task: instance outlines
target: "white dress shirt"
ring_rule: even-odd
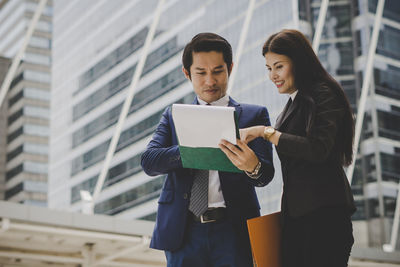
[[[291,94],[289,94],[289,95],[291,99],[293,104],[293,102],[298,92],[298,90],[297,90]]]
[[[208,207],[211,208],[222,207],[226,207],[226,205],[223,196],[220,183],[219,175],[218,171],[213,170],[209,170],[209,176],[208,197]],[[229,97],[230,96],[226,95],[225,96],[216,101],[209,103],[210,105],[215,106],[228,106],[229,101]],[[197,98],[197,99],[200,105],[207,105],[208,103],[202,100],[198,97]]]

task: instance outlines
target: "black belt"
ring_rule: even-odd
[[[203,214],[204,215],[196,216],[193,214],[191,214],[194,221],[204,223],[215,222],[226,218],[227,217],[226,208],[221,207],[217,208],[210,208],[206,210]]]

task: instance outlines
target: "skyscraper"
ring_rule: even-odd
[[[389,242],[392,229],[393,219],[400,180],[400,51],[400,1],[386,0],[381,23],[373,67],[373,75],[363,129],[360,150],[358,174],[354,178],[354,185],[363,185],[357,189],[362,189],[358,196],[358,206],[360,210],[360,218],[366,221],[369,244],[374,246]],[[371,41],[372,28],[374,21],[374,17],[370,15],[375,13],[377,8],[377,0],[357,1],[353,3],[353,18],[352,22],[354,42],[354,66],[357,89],[361,88],[365,72],[366,59],[368,52],[368,45]],[[397,247],[400,244],[398,239]]]
[[[400,2],[395,0],[386,0],[384,6],[383,17],[381,22],[377,47],[373,63],[373,74],[362,131],[360,146],[352,182],[353,191],[358,210],[353,217],[354,227],[358,242],[370,246],[382,246],[385,242],[389,244],[397,195],[397,190],[400,179],[400,126],[400,36]],[[366,66],[368,53],[378,0],[336,1],[330,0],[318,55],[326,68],[342,85],[349,99],[356,115]],[[305,28],[310,27],[314,33],[321,4],[321,0],[300,0],[299,5],[299,16]]]
[[[7,102],[0,107],[0,200],[4,200],[5,188],[6,161],[7,135]],[[8,70],[10,64],[10,60],[8,58],[0,57],[0,83],[2,83],[5,77]]]
[[[154,8],[158,1],[153,0],[131,1],[118,0],[103,2],[86,1],[72,2],[55,2],[54,17],[53,73],[50,160],[49,205],[53,207],[81,210],[80,190],[92,191],[98,176],[117,120],[137,63],[154,14]],[[217,32],[228,39],[236,50],[249,1],[166,1],[146,63],[113,160],[101,194],[95,205],[95,212],[131,218],[154,218],[157,200],[163,181],[163,176],[149,177],[141,171],[140,156],[156,126],[165,107],[175,102],[191,103],[194,98],[191,86],[186,80],[181,70],[181,53],[184,46],[196,33],[207,31]],[[255,102],[259,104],[274,103],[268,106],[272,116],[276,116],[281,104],[286,101],[274,90],[265,90],[266,72],[261,54],[261,47],[268,34],[283,27],[294,27],[292,13],[276,14],[272,9],[285,9],[288,3],[280,1],[257,1],[238,70],[232,96],[239,100]],[[274,208],[278,210],[281,183],[278,177],[264,194],[275,197]]]
[[[1,149],[5,149],[5,200],[36,205],[46,205],[47,195],[47,173],[49,125],[50,77],[52,27],[52,9],[49,2],[38,23],[4,101],[2,106],[6,120],[1,122],[7,126],[1,130],[6,132],[6,145]],[[0,5],[0,55],[9,58],[13,58],[21,46],[29,24],[37,7],[37,1],[27,0],[2,1]]]
[[[156,0],[124,1],[56,1],[54,7],[53,72],[52,81],[49,201],[50,207],[77,211],[81,209],[80,189],[93,192],[129,85],[142,52],[145,39],[153,19]],[[239,51],[238,46],[250,1],[209,0],[204,2],[191,0],[171,0],[166,2],[139,83],[100,197],[96,201],[95,212],[130,218],[154,219],[159,192],[163,184],[163,176],[149,177],[140,170],[140,156],[156,126],[165,107],[175,102],[188,103],[193,101],[192,87],[182,75],[180,58],[184,45],[198,32],[211,31],[226,37],[233,47],[235,57]],[[399,3],[395,0],[386,0],[382,29],[374,62],[373,90],[369,99],[360,149],[353,181],[353,185],[358,211],[353,217],[359,243],[376,246],[388,242],[400,174],[398,133],[400,73],[398,53],[399,36]],[[298,28],[312,40],[321,4],[318,0],[259,0],[255,3],[240,59],[234,67],[237,71],[231,96],[240,101],[268,106],[273,125],[286,100],[268,79],[261,47],[269,35],[283,28]],[[377,0],[330,0],[318,55],[326,68],[342,85],[356,113]],[[282,185],[279,161],[275,155],[276,176],[269,186],[257,190],[263,213],[279,210]]]

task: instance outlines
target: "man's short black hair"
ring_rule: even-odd
[[[190,42],[185,46],[182,58],[182,62],[183,66],[190,75],[190,68],[193,62],[193,52],[208,52],[213,51],[222,52],[224,60],[227,65],[228,71],[232,63],[232,48],[228,41],[222,37],[214,33],[204,32],[206,33],[200,33],[194,36]]]

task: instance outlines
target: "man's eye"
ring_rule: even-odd
[[[283,67],[283,65],[279,65],[275,68],[279,69]]]
[[[199,72],[195,74],[201,75],[204,75],[206,73],[204,72]]]
[[[224,71],[220,70],[218,71],[214,71],[214,74],[219,74],[223,72]]]

